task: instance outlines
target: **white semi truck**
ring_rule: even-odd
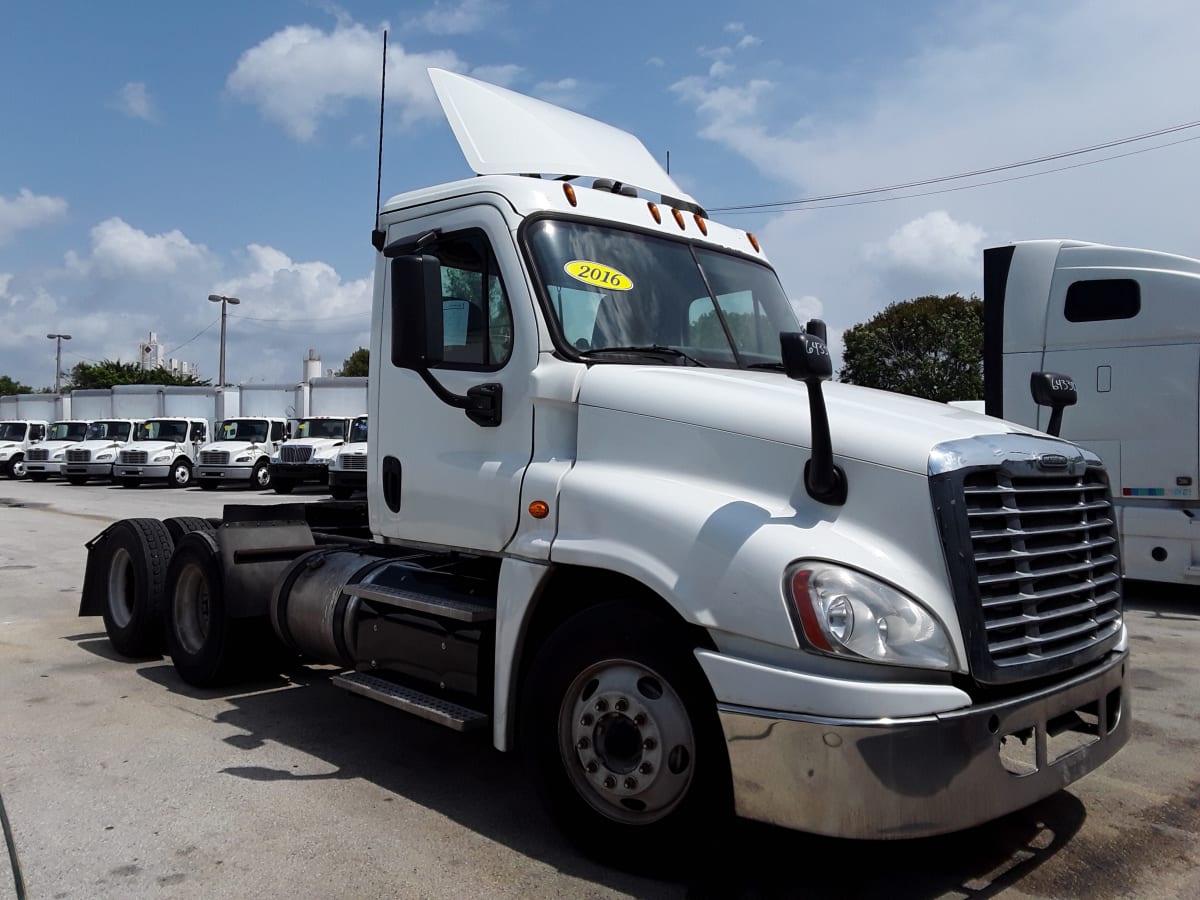
[[[330,464],[328,471],[328,480],[331,494],[334,500],[348,500],[353,496],[354,491],[366,491],[368,448],[368,416],[359,416],[352,421],[348,438]]]
[[[31,480],[37,482],[45,481],[52,476],[61,476],[66,462],[67,449],[85,440],[90,421],[65,419],[53,422],[50,426],[45,440],[26,454],[26,471]]]
[[[271,488],[278,494],[290,494],[297,484],[311,482],[327,484],[329,466],[345,443],[352,419],[333,416],[313,416],[296,420],[290,438],[281,444],[271,459]]]
[[[803,330],[754,236],[710,220],[629,133],[451,72],[431,72],[438,97],[477,177],[392,197],[377,216],[369,398],[368,503],[226,507],[218,528],[202,520],[123,519],[90,541],[80,615],[102,615],[115,648],[137,654],[165,647],[183,680],[201,686],[234,679],[278,641],[297,657],[339,666],[334,685],[457,730],[483,730],[498,750],[520,750],[555,819],[584,849],[629,860],[704,847],[728,814],[846,838],[914,837],[969,827],[1047,797],[1106,761],[1130,735],[1128,649],[1108,477],[1097,456],[1061,439],[959,409],[850,385],[828,384],[830,362],[819,322]]]
[[[200,447],[208,442],[208,422],[203,418],[150,418],[137,428],[133,442],[119,452],[112,476],[114,482],[126,487],[136,487],[146,482],[165,483],[168,487],[181,488],[189,486],[192,482],[193,471]]]
[[[287,421],[283,417],[247,416],[224,419],[217,428],[212,442],[199,449],[196,482],[203,490],[215,490],[223,484],[232,484],[261,490],[271,486],[270,460],[287,436]]]
[[[111,480],[115,463],[120,452],[135,440],[140,421],[128,419],[97,419],[88,425],[83,441],[68,447],[65,452],[65,461],[62,471],[67,481],[73,485],[81,485],[93,479]]]
[[[14,420],[12,421],[0,421],[0,470],[8,479],[23,479],[26,474],[26,454],[36,445],[45,439],[49,423],[43,420]]]
[[[1078,403],[1063,415],[1062,435],[1102,457],[1111,482],[1127,577],[1181,584],[1200,584],[1200,318],[1200,260],[1153,251],[1066,240],[1023,241],[985,250],[985,408],[989,414],[1044,429],[1047,415],[1030,401],[1030,374],[1047,368],[1071,377],[1078,387]]]

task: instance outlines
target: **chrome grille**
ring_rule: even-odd
[[[344,454],[340,456],[341,466],[344,470],[352,470],[365,471],[367,468],[367,458],[365,454]]]
[[[291,446],[284,444],[281,448],[281,461],[289,463],[304,463],[308,461],[312,454],[313,448],[305,445]]]
[[[66,461],[72,463],[86,463],[91,461],[91,452],[87,450],[66,450]]]
[[[227,451],[218,451],[206,450],[199,453],[199,461],[201,465],[227,465],[230,460],[230,453]]]
[[[148,461],[148,452],[141,450],[123,450],[120,454],[120,462],[124,464],[146,464]]]
[[[50,453],[49,450],[43,449],[33,449],[28,452],[27,457],[28,461],[44,462],[49,460]]]

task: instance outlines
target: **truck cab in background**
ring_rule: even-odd
[[[352,421],[348,440],[342,447],[329,465],[328,478],[331,496],[336,500],[347,500],[357,491],[366,491],[367,482],[368,416],[359,416]]]
[[[225,483],[262,490],[271,486],[270,459],[287,436],[288,425],[284,418],[247,416],[225,419],[216,428],[212,442],[201,447],[198,453],[198,464],[195,470],[195,481],[203,490],[214,490]]]
[[[208,422],[202,419],[169,417],[150,419],[142,423],[136,431],[133,443],[121,450],[113,471],[113,480],[125,487],[135,487],[147,481],[163,482],[169,487],[180,488],[190,486],[198,449],[208,441]]]
[[[1102,457],[1111,480],[1126,577],[1182,584],[1200,584],[1200,276],[1200,260],[1152,251],[1067,240],[1025,241],[984,251],[985,353],[985,408],[988,414],[1045,430],[1049,414],[1030,399],[1030,376],[1038,370],[1052,370],[1071,377],[1077,386],[1078,400],[1062,417],[1062,436]]]
[[[69,483],[80,486],[92,478],[111,479],[114,465],[120,451],[134,441],[141,422],[128,419],[98,419],[89,424],[83,440],[65,450],[65,461],[63,472]]]
[[[0,421],[0,470],[8,479],[20,479],[26,477],[26,455],[32,447],[45,439],[49,423],[43,420],[17,420],[15,421]]]
[[[85,439],[90,422],[85,420],[58,420],[50,425],[46,438],[40,445],[26,453],[26,472],[32,481],[45,481],[52,475],[57,476],[62,475],[66,460],[66,451]]]
[[[345,443],[351,423],[351,418],[332,416],[313,416],[297,420],[289,438],[279,446],[271,459],[271,487],[277,494],[290,494],[297,484],[309,482],[328,484],[329,466]]]

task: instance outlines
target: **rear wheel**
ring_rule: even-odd
[[[214,531],[214,526],[207,519],[191,516],[182,516],[165,519],[163,523],[175,544],[180,543],[184,535],[196,531],[205,531],[210,532]]]
[[[144,657],[161,655],[163,647],[162,610],[166,574],[173,547],[173,540],[165,525],[156,519],[124,519],[114,525],[107,538],[97,549],[106,556],[102,564],[104,595],[103,617],[107,634],[114,648],[124,656]]]
[[[250,478],[250,485],[252,489],[264,490],[272,486],[272,480],[270,468],[268,461],[264,459],[258,461],[253,468]]]
[[[170,468],[167,478],[167,486],[174,488],[185,488],[192,482],[192,465],[187,459],[182,457],[173,462]]]
[[[341,501],[349,500],[352,496],[354,491],[353,487],[342,485],[330,486],[330,492],[333,499]]]
[[[166,638],[168,651],[179,674],[187,683],[200,687],[221,684],[230,678],[236,661],[235,640],[237,623],[227,615],[219,549],[215,537],[207,531],[197,530],[183,536],[172,557],[167,576],[168,593]]]
[[[522,750],[543,799],[562,830],[587,853],[605,859],[618,845],[629,864],[656,866],[676,862],[680,854],[702,852],[707,837],[717,833],[731,810],[729,765],[711,691],[687,644],[680,639],[681,628],[631,603],[615,602],[593,607],[570,620],[552,634],[538,654],[525,681],[520,726]]]

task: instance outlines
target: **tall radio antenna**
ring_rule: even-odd
[[[372,232],[372,243],[378,251],[382,251],[385,237],[385,233],[379,228],[379,219],[381,196],[382,162],[384,134],[384,115],[386,87],[387,29],[383,33],[383,45],[381,81],[379,136],[377,171],[377,186],[375,220],[375,226]]]

